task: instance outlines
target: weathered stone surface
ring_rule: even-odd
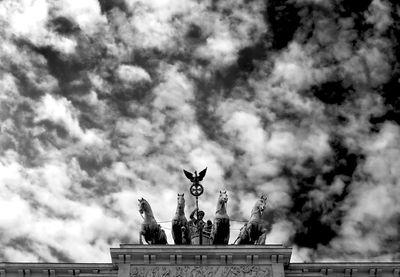
[[[239,265],[234,266],[132,266],[129,277],[161,277],[165,276],[188,277],[223,277],[232,276],[245,277],[249,276],[256,277],[271,277],[271,266]]]

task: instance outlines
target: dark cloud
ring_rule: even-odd
[[[391,26],[387,32],[387,34],[390,38],[392,42],[393,48],[393,58],[391,64],[391,71],[390,78],[382,87],[380,91],[384,99],[385,104],[387,108],[387,113],[378,118],[376,118],[372,121],[380,123],[387,119],[392,120],[399,124],[400,118],[399,112],[400,108],[400,99],[396,91],[400,90],[400,63],[398,58],[400,57],[400,40],[399,42],[400,28],[399,24],[400,20],[400,16],[398,11],[399,7],[398,3],[392,3],[393,7],[391,14],[394,22]]]
[[[308,174],[304,176],[303,171],[299,172],[292,177],[293,187],[294,188],[292,198],[294,203],[287,216],[291,217],[293,221],[299,225],[293,241],[298,245],[311,248],[318,248],[319,244],[326,245],[334,238],[338,235],[341,225],[342,218],[345,212],[342,210],[343,202],[349,194],[352,181],[358,165],[363,159],[359,153],[352,153],[344,144],[343,138],[333,136],[330,142],[332,153],[323,164],[323,168],[318,164],[311,160],[307,161],[303,166]],[[338,186],[338,182],[343,184]]]
[[[361,1],[357,2],[346,0],[338,1],[338,2],[336,6],[343,16],[352,16],[356,15],[361,14],[365,11],[366,11],[370,4],[371,4],[372,0]]]
[[[346,85],[341,81],[337,82],[333,81],[328,81],[328,82],[312,87],[310,90],[314,97],[315,97],[324,103],[329,104],[343,104],[347,98],[354,94],[354,89]]]
[[[257,61],[261,60],[265,60],[267,57],[267,45],[266,41],[261,41],[251,46],[246,47],[242,49],[238,52],[238,58],[237,63],[241,71],[249,72],[253,71],[256,67],[256,65]]]
[[[127,9],[127,5],[125,1],[123,0],[99,0],[99,2],[101,10],[102,13],[106,13],[110,11],[115,8],[117,8],[123,11],[126,11]]]
[[[300,21],[299,9],[294,1],[273,0],[267,2],[266,10],[264,15],[265,19],[270,25],[273,35],[272,48],[279,50],[287,46],[291,42],[294,37],[296,31],[299,27]]]
[[[48,23],[50,28],[55,29],[53,30],[61,35],[66,35],[64,36],[72,35],[79,32],[80,30],[78,26],[73,22],[67,18],[62,16],[60,16],[55,18]]]

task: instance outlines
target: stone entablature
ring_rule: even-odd
[[[168,276],[195,277],[199,276],[216,277],[224,276],[281,277],[400,277],[400,262],[371,262],[345,263],[341,262],[335,263],[290,263],[291,248],[286,248],[280,245],[247,245],[209,246],[189,245],[185,246],[169,245],[138,245],[124,244],[119,248],[110,249],[112,263],[0,263],[0,277],[140,277],[157,277]]]
[[[285,248],[280,245],[230,245],[226,246],[206,245],[121,245],[121,248],[115,248],[111,249],[112,262],[118,265],[119,270],[118,277],[169,276],[194,277],[200,276],[215,277],[225,276],[284,277],[284,267],[289,265],[291,254],[291,248]]]
[[[10,263],[0,263],[0,277],[79,277],[118,277],[118,271],[116,266],[110,263]]]
[[[260,245],[256,246],[244,245],[212,246],[213,245],[170,245],[166,246],[158,245],[127,245],[121,245],[121,248],[112,248],[111,251],[112,262],[116,264],[155,265],[239,265],[264,264],[269,265],[273,263],[280,263],[284,265],[289,265],[291,254],[292,249],[283,247],[279,245]]]
[[[400,262],[338,262],[336,263],[291,263],[285,270],[285,277],[322,277],[326,276],[333,277],[400,277]]]

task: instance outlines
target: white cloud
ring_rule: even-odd
[[[367,21],[371,23],[375,24],[376,29],[380,32],[385,32],[389,26],[393,23],[393,20],[390,15],[390,11],[389,2],[380,0],[374,0],[371,4],[368,11],[367,16]]]
[[[400,128],[397,126],[390,123],[386,123],[379,134],[364,144],[368,154],[364,168],[364,171],[372,175],[375,181],[384,185],[392,183],[396,183],[400,181],[400,175],[397,170],[400,166],[400,162],[397,158],[400,153],[400,149],[399,145],[400,139]]]
[[[76,116],[76,111],[72,105],[67,99],[63,98],[57,99],[47,93],[42,99],[40,103],[36,106],[36,114],[35,121],[39,122],[43,120],[49,120],[66,128],[66,129],[70,134],[72,136],[81,139],[83,143],[88,144],[101,144],[102,140],[96,132],[95,130],[88,130],[84,131],[80,126],[78,119]]]
[[[286,245],[289,240],[290,237],[294,235],[295,232],[295,228],[291,222],[285,221],[281,221],[274,224],[273,224],[271,232],[268,235],[266,239],[266,244],[281,244]]]
[[[130,40],[130,36],[134,45],[141,49],[148,48],[155,48],[161,51],[181,51],[182,26],[178,20],[174,20],[174,17],[183,15],[188,16],[199,6],[192,2],[188,1],[127,1],[129,8],[133,15],[129,20],[129,24],[134,31],[130,34],[124,31],[124,37]]]
[[[194,115],[193,109],[189,103],[194,100],[194,90],[192,82],[186,77],[184,73],[180,70],[178,65],[172,66],[164,65],[166,66],[161,66],[160,71],[163,72],[163,81],[158,86],[154,88],[153,92],[156,96],[153,102],[153,106],[161,111],[164,111],[170,109],[179,113],[182,119],[190,118]]]
[[[276,84],[282,84],[290,90],[294,90],[295,91],[299,89],[308,88],[310,84],[324,80],[328,74],[332,71],[332,69],[323,67],[316,63],[320,62],[311,55],[315,55],[312,48],[308,48],[295,42],[294,42],[289,45],[287,51],[284,51],[281,55],[277,57],[273,68],[271,81]],[[292,97],[296,97],[294,94]]]
[[[76,43],[73,39],[61,36],[47,29],[46,25],[49,18],[50,6],[46,0],[37,0],[33,1],[27,0],[17,2],[13,1],[3,1],[0,5],[0,16],[5,19],[8,24],[9,32],[16,35],[17,37],[24,38],[39,46],[50,46],[65,54],[70,54],[75,51]]]
[[[120,79],[124,82],[128,84],[133,84],[141,82],[150,82],[151,78],[149,74],[142,68],[136,66],[130,65],[120,65],[117,70],[117,73]]]
[[[233,113],[230,119],[226,122],[224,127],[227,133],[234,138],[237,138],[239,145],[241,145],[242,149],[246,150],[251,156],[256,157],[263,154],[264,147],[267,136],[260,123],[260,119],[254,114],[242,111],[238,111]]]
[[[220,37],[212,37],[208,38],[205,45],[198,48],[195,53],[196,57],[202,58],[211,61],[214,65],[219,66],[226,66],[230,65],[236,61],[237,57],[237,53],[240,46],[237,41],[236,41],[228,35]]]

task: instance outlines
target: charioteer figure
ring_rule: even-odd
[[[211,244],[211,233],[212,225],[211,221],[207,221],[207,223],[203,220],[204,216],[204,212],[198,209],[198,197],[204,193],[204,189],[200,182],[202,181],[206,174],[207,168],[198,173],[196,170],[193,174],[183,169],[185,175],[191,182],[190,192],[196,199],[196,208],[192,212],[190,216],[190,224],[192,240],[191,239],[192,244]]]
[[[199,211],[198,208],[195,208],[190,215],[190,218],[193,225],[198,226],[199,229],[203,229],[205,225],[205,223],[203,219],[205,214],[204,211]]]
[[[207,244],[205,245],[211,244],[211,236],[212,224],[211,220],[207,220],[207,222],[206,223],[203,219],[205,215],[204,211],[198,210],[198,208],[195,208],[190,215],[190,224],[189,222],[192,232],[192,243],[195,244]]]
[[[195,208],[190,215],[192,230],[194,231],[192,235],[195,237],[198,237],[199,243],[199,244],[203,244],[203,234],[204,228],[206,224],[203,219],[205,214],[204,211],[199,211],[198,208]]]

